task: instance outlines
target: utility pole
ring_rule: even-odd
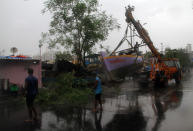
[[[42,65],[41,52],[41,47],[44,45],[40,42],[39,41],[40,45],[39,43],[40,53],[40,57],[39,70],[39,74],[38,72],[39,76],[39,84],[41,85],[39,85],[41,89],[42,85]]]
[[[40,61],[41,59],[41,47],[44,45],[41,43],[39,44],[40,52]]]

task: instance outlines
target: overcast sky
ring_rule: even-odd
[[[121,29],[119,31],[115,30],[109,36],[108,40],[103,43],[110,46],[110,49],[114,49],[123,36],[126,27],[125,18],[125,7],[129,4],[136,6],[135,7],[134,17],[142,23],[147,23],[144,27],[146,28],[156,48],[161,48],[160,43],[164,43],[164,47],[177,48],[184,48],[187,43],[193,44],[193,0],[100,0],[102,10],[106,10],[107,14],[111,14],[115,18],[116,18],[121,25]],[[39,53],[38,42],[40,38],[41,32],[47,32],[49,28],[50,16],[48,13],[43,15],[42,16],[41,11],[44,7],[43,2],[44,0],[0,0],[0,51],[5,50],[5,55],[10,55],[10,48],[14,46],[18,48],[18,54],[31,55],[35,55]],[[123,49],[128,45],[123,45]],[[44,44],[44,52],[46,46]]]

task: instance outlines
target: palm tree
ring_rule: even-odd
[[[13,57],[18,50],[16,47],[12,47],[10,50],[10,51],[13,55]]]

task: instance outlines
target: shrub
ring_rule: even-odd
[[[59,76],[54,83],[50,83],[50,84],[49,88],[39,90],[39,94],[37,98],[37,102],[42,105],[55,105],[68,104],[79,105],[83,105],[87,103],[91,97],[93,92],[91,88],[88,88],[88,81],[82,78],[75,78],[73,74],[75,73],[67,73],[59,75]]]

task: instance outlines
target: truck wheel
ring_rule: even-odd
[[[159,73],[156,73],[155,81],[155,85],[160,85],[161,81],[159,80],[161,79]]]
[[[164,78],[163,83],[164,86],[167,86],[168,84],[168,79],[166,78]]]
[[[181,80],[181,73],[179,71],[175,76],[175,82],[178,84],[180,84]]]

